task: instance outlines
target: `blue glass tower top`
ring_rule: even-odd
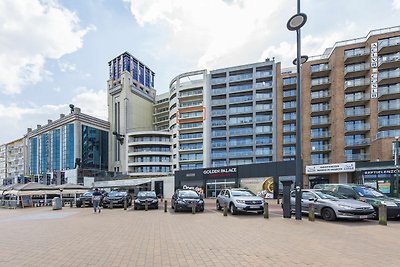
[[[125,71],[129,72],[134,80],[146,87],[155,89],[154,88],[155,73],[149,68],[130,54],[128,52],[124,52],[124,53],[118,56],[112,60],[108,62],[109,68],[109,79],[113,81],[117,81],[121,79],[121,74]]]

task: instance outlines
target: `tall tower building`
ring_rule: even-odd
[[[154,72],[144,64],[128,53],[126,52],[109,61],[109,79],[107,83],[108,93],[108,112],[110,125],[109,148],[110,161],[109,170],[112,171],[126,173],[128,172],[128,159],[127,155],[128,147],[126,140],[128,132],[153,130],[153,112],[156,95],[154,87]]]

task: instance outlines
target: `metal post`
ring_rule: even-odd
[[[264,203],[264,208],[263,215],[264,213],[264,218],[267,219],[269,218],[269,212],[268,203],[266,200]]]
[[[145,211],[148,211],[148,202],[149,201],[145,200]]]
[[[399,153],[398,149],[399,145],[399,137],[396,137],[395,146],[395,161],[396,173],[395,178],[394,191],[394,195],[395,197],[399,197],[399,174],[398,176],[399,168]]]
[[[85,201],[82,201],[82,203],[81,207],[83,207],[84,209],[85,205]]]
[[[308,220],[311,221],[315,221],[315,207],[314,203],[310,203],[309,205],[309,209]]]
[[[379,224],[381,225],[385,225],[386,227],[387,223],[387,209],[386,205],[380,204],[378,209],[379,213]]]
[[[228,207],[226,202],[225,201],[223,208],[223,216],[227,216],[228,211]]]
[[[114,201],[110,200],[109,208],[112,209],[113,209],[113,202]]]
[[[125,197],[124,202],[124,210],[127,210],[127,200]]]
[[[195,214],[196,212],[196,206],[194,205],[192,205],[192,214]]]
[[[165,200],[164,203],[164,212],[167,212],[167,200]]]

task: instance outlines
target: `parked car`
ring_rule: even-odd
[[[76,203],[76,207],[85,207],[86,205],[91,206],[93,206],[92,201],[93,191],[89,191],[82,194],[78,199],[77,197]],[[83,204],[84,202],[85,204],[85,205]]]
[[[394,218],[400,218],[400,199],[394,198],[389,197],[377,190],[371,187],[363,185],[351,184],[318,184],[313,187],[316,189],[322,189],[327,190],[338,193],[347,197],[365,202],[370,204],[374,207],[375,213],[375,218],[377,218],[379,205],[383,204],[387,206],[387,218],[393,219]]]
[[[174,194],[171,199],[171,206],[175,211],[176,212],[186,210],[192,210],[192,207],[195,206],[196,211],[204,212],[204,201],[196,191],[192,190],[188,190],[178,189]]]
[[[237,214],[239,211],[248,212],[256,212],[260,214],[263,213],[263,209],[264,199],[256,195],[252,192],[250,190],[237,188],[238,189],[229,189],[221,190],[220,194],[217,196],[216,203],[217,210],[221,210],[226,202],[230,212],[233,215]]]
[[[153,191],[139,191],[135,200],[134,201],[134,209],[137,210],[135,209],[145,208],[145,204],[147,200],[149,210],[150,209],[152,208],[154,209],[158,209],[158,199],[155,192]]]
[[[123,207],[125,199],[127,200],[127,206],[131,206],[132,204],[132,197],[126,192],[115,191],[111,191],[104,197],[103,202],[103,208],[110,207],[110,204],[112,201],[113,207],[119,206]]]
[[[303,189],[302,194],[301,205],[302,213],[309,213],[309,205],[314,202],[314,212],[316,216],[321,216],[324,220],[331,221],[338,219],[336,218],[349,219],[355,219],[360,220],[362,219],[373,218],[374,214],[374,208],[370,204],[353,199],[351,199],[337,193],[328,190],[312,189]],[[295,190],[291,194],[291,211],[295,212]]]

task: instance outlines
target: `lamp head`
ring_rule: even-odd
[[[307,20],[307,15],[303,13],[299,13],[294,15],[288,20],[287,25],[288,30],[293,31],[299,30],[305,24]]]

